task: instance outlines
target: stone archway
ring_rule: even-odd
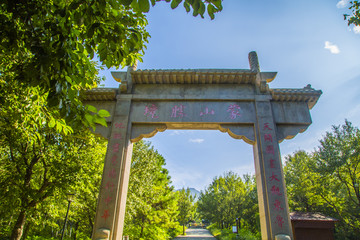
[[[250,69],[201,69],[179,70],[138,70],[134,67],[129,67],[127,72],[112,72],[113,77],[121,83],[119,89],[98,88],[88,92],[85,99],[96,107],[108,110],[112,115],[107,119],[109,128],[98,126],[96,132],[107,138],[109,142],[106,156],[94,228],[93,239],[103,239],[120,240],[122,236],[128,182],[133,143],[145,137],[153,137],[157,132],[169,129],[211,129],[226,132],[235,139],[242,139],[253,146],[258,194],[262,239],[293,239],[279,147],[278,143],[285,139],[293,138],[297,133],[305,131],[311,123],[310,110],[316,103],[322,92],[312,89],[309,85],[301,89],[270,89],[268,85],[276,76],[276,72],[261,72],[256,53],[249,52]]]

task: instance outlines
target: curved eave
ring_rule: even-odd
[[[109,101],[116,100],[117,89],[115,88],[96,88],[94,89],[93,89],[85,91],[84,98],[85,101]]]
[[[270,89],[273,101],[298,102],[307,102],[308,104],[309,109],[312,109],[313,107],[317,102],[323,91],[319,90],[317,90],[304,88],[302,89]]]
[[[134,84],[250,84],[255,82],[256,76],[256,72],[252,72],[251,70],[221,69],[193,69],[189,70],[139,70],[131,72],[132,82]]]

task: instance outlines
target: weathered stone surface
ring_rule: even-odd
[[[99,127],[95,131],[109,140],[94,229],[93,239],[104,235],[104,229],[108,229],[108,239],[115,240],[121,240],[124,218],[127,189],[129,178],[132,144],[140,139],[154,136],[157,132],[169,129],[198,129],[219,130],[228,134],[235,139],[241,139],[254,146],[254,154],[258,193],[261,228],[263,239],[292,239],[292,231],[291,227],[279,147],[278,143],[285,139],[290,139],[300,132],[304,132],[311,123],[311,119],[309,111],[315,104],[321,94],[320,90],[315,90],[309,86],[299,89],[271,89],[268,85],[276,76],[276,72],[261,72],[256,53],[251,51],[249,58],[251,69],[246,70],[240,69],[141,70],[134,67],[129,67],[127,72],[116,72],[112,73],[115,79],[121,82],[119,89],[102,88],[87,92],[85,98],[89,104],[108,110],[112,114],[107,120],[109,128]]]

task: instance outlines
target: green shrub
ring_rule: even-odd
[[[240,229],[240,230],[238,234],[232,233],[232,229],[219,229],[216,224],[213,224],[208,227],[208,229],[212,235],[219,240],[260,240],[261,238],[260,234],[255,234],[250,231],[251,230],[245,229]]]

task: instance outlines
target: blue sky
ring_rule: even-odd
[[[318,141],[332,126],[342,124],[346,118],[355,125],[360,127],[360,28],[349,27],[343,17],[343,13],[347,13],[347,1],[341,0],[292,1],[284,0],[223,0],[223,12],[216,14],[215,20],[195,18],[180,5],[177,9],[171,10],[170,5],[164,2],[159,3],[147,13],[149,22],[148,29],[151,37],[142,63],[138,63],[138,69],[164,69],[215,68],[248,69],[248,53],[253,50],[258,53],[261,71],[275,71],[279,73],[274,81],[270,83],[270,88],[302,88],[310,83],[313,88],[322,90],[323,94],[311,112],[313,123],[306,132],[299,134],[292,140],[286,140],[280,144],[281,155],[285,156],[299,149],[312,150],[318,146]],[[214,177],[230,170],[240,174],[254,173],[253,152],[252,147],[241,140],[236,140],[219,131],[166,131],[148,139],[166,159],[169,171],[176,188],[193,187],[202,191]],[[118,83],[111,78],[110,69],[100,73],[106,77],[105,87],[118,87]]]

